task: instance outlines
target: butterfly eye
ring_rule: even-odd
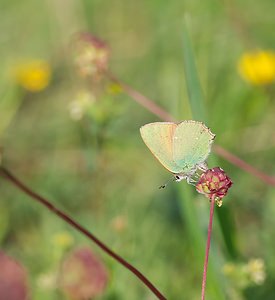
[[[180,176],[176,175],[175,176],[176,180],[180,180],[181,179]]]

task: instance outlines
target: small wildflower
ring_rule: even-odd
[[[91,106],[95,101],[95,96],[91,93],[88,91],[80,91],[76,96],[75,100],[69,103],[69,111],[70,115],[73,120],[78,121],[82,119],[85,113]]]
[[[265,265],[263,260],[258,258],[259,259],[251,259],[246,266],[246,268],[245,269],[250,278],[253,283],[260,285],[265,281],[266,276],[265,269]]]
[[[225,275],[229,275],[233,273],[236,269],[236,266],[232,263],[226,263],[223,267],[223,272]]]
[[[106,43],[102,41],[96,37],[87,33],[81,33],[78,37],[76,44],[76,48],[75,63],[80,75],[84,77],[91,77],[96,80],[101,79],[103,73],[107,70],[109,61],[109,49]]]
[[[240,74],[244,79],[252,84],[257,85],[264,85],[269,84],[275,81],[275,52],[269,51],[257,50],[259,51],[248,52],[242,55],[238,63],[238,69]]]
[[[46,290],[52,290],[56,289],[57,285],[56,284],[57,280],[57,276],[55,273],[51,272],[52,273],[44,273],[37,277],[36,283],[39,288]]]
[[[56,233],[53,237],[53,241],[54,245],[59,246],[61,248],[66,248],[70,247],[73,244],[74,240],[72,236],[68,232],[64,231],[65,232],[60,232]]]
[[[23,63],[15,67],[15,78],[19,85],[23,87],[25,89],[31,92],[38,92],[44,90],[49,84],[51,77],[51,70],[50,66],[46,61],[42,60],[31,60]]]
[[[215,199],[216,202],[218,206],[222,206],[222,199],[227,193],[232,184],[231,180],[222,169],[218,167],[213,167],[215,168],[209,169],[203,173],[201,175],[196,185],[196,189],[198,192],[203,194],[210,199]]]
[[[119,233],[124,231],[127,227],[127,218],[124,217],[126,216],[120,215],[117,216],[113,219],[111,221],[111,225],[112,229],[115,229],[113,230]]]
[[[258,258],[259,259],[252,259],[250,260],[246,263],[234,263],[230,262],[225,264],[223,268],[223,273],[234,282],[236,286],[243,288],[245,288],[251,285],[255,284],[259,285],[263,284],[266,278],[265,265],[263,260]]]
[[[64,262],[61,269],[60,278],[59,282],[61,288],[67,296],[71,299],[93,299],[103,293],[107,284],[108,278],[107,272],[105,266],[101,260],[97,257],[94,254],[88,247],[84,247],[76,250],[67,257]]]
[[[123,90],[123,88],[121,87],[122,86],[116,83],[111,83],[113,84],[109,84],[107,88],[107,92],[112,95],[114,95],[121,94]]]

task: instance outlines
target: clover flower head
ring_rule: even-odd
[[[209,169],[203,173],[201,175],[196,185],[196,189],[199,193],[203,194],[210,199],[214,199],[219,207],[220,206],[222,205],[222,198],[227,194],[228,190],[232,185],[233,183],[231,180],[224,171],[219,167],[215,167],[211,169]]]

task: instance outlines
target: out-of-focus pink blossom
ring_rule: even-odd
[[[22,266],[18,262],[12,258],[6,255],[4,252],[0,251],[0,300],[29,300],[29,292],[27,282],[27,276],[26,272]]]
[[[60,286],[66,295],[71,299],[78,300],[93,299],[103,293],[106,287],[108,279],[108,275],[105,266],[101,260],[87,247],[83,247],[75,250],[64,260],[61,270],[59,278]]]

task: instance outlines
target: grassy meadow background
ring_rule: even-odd
[[[223,147],[269,175],[274,175],[275,155],[275,94],[274,81],[266,82],[246,80],[239,74],[238,65],[241,57],[253,50],[274,51],[275,0],[256,2],[245,0],[187,0],[183,1],[145,0],[131,1],[83,0],[75,1],[34,0],[14,1],[2,0],[0,4],[0,21],[1,27],[0,50],[0,142],[3,164],[35,191],[51,200],[54,204],[72,216],[149,278],[169,300],[184,299],[200,299],[202,272],[208,222],[209,202],[185,182],[170,184],[164,191],[157,188],[172,176],[153,158],[141,139],[139,132],[140,125],[161,120],[140,106],[126,93],[106,80],[94,82],[78,73],[75,66],[74,37],[77,32],[89,32],[105,41],[110,46],[110,69],[118,78],[154,101],[178,120],[193,119],[197,112],[191,110],[185,78],[183,32],[188,31],[204,97],[203,101],[206,123],[216,135],[215,144]],[[228,162],[212,152],[208,161],[210,167],[219,166],[225,170],[234,182],[221,208],[216,207],[206,294],[206,299],[216,300],[275,299],[275,192],[273,187]],[[0,178],[0,250],[22,265],[28,275],[29,299],[40,300],[81,299],[64,292],[59,283],[61,264],[78,247],[89,247],[105,266],[108,276],[106,287],[91,299],[104,300],[150,300],[155,298],[130,272],[108,257],[93,244],[50,212],[21,193],[5,180]],[[44,62],[45,79],[36,91],[18,75],[23,67],[28,70],[36,60]]]

